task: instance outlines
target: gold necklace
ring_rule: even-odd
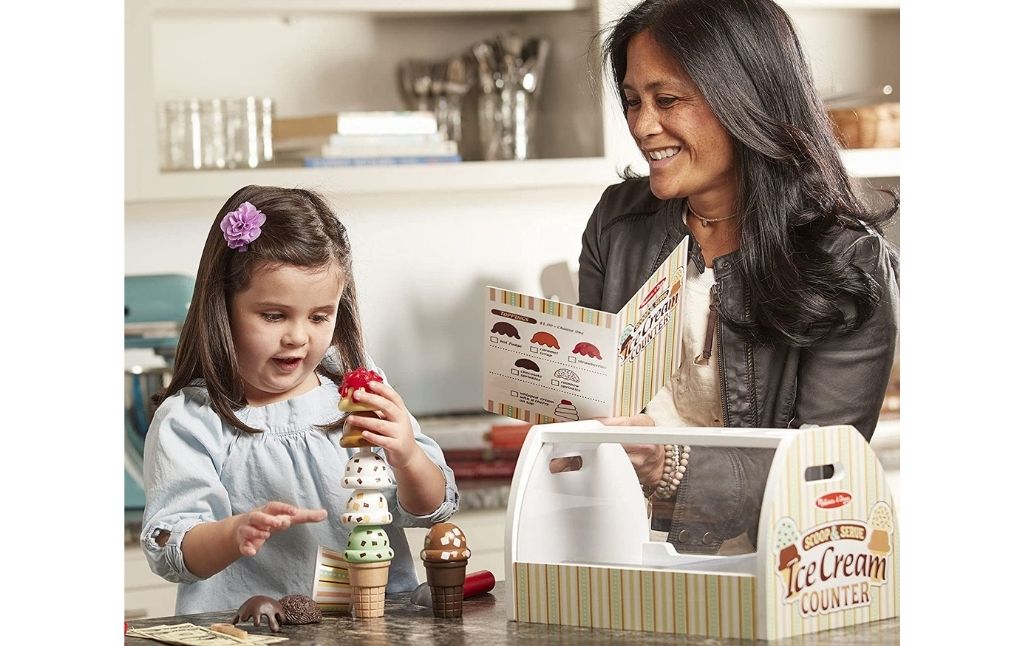
[[[735,217],[738,213],[734,213],[728,216],[720,218],[707,218],[702,216],[693,209],[691,204],[687,201],[688,212],[700,220],[703,226],[706,227],[711,223],[715,223],[727,220]]]

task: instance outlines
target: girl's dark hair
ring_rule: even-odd
[[[326,267],[333,261],[340,267],[344,286],[339,303],[331,345],[337,351],[341,366],[323,359],[316,371],[339,384],[344,371],[365,364],[365,356],[352,269],[351,249],[346,230],[321,196],[309,190],[247,185],[230,197],[220,209],[210,229],[200,261],[193,298],[184,322],[176,352],[172,377],[169,386],[154,397],[156,404],[201,379],[218,414],[233,426],[251,432],[259,432],[240,421],[234,412],[246,405],[243,382],[240,376],[231,331],[229,315],[232,297],[247,287],[254,271],[261,266],[284,264],[313,269]],[[247,201],[267,216],[259,235],[243,253],[229,248],[220,227],[221,219]],[[329,430],[340,426],[340,420],[323,428]]]
[[[748,321],[739,313],[719,312],[729,325],[755,339],[774,338],[795,346],[808,347],[837,329],[848,325],[840,305],[852,303],[857,314],[848,329],[855,329],[868,319],[881,298],[882,288],[867,273],[826,249],[827,233],[838,228],[876,228],[895,214],[900,203],[896,191],[886,190],[892,198],[891,208],[872,214],[852,190],[828,116],[818,95],[796,34],[787,14],[771,0],[646,0],[613,24],[602,51],[627,110],[621,87],[626,72],[628,43],[644,30],[686,70],[733,141],[738,187],[736,205],[741,227],[739,270],[749,291],[751,309]],[[893,264],[899,263],[895,248],[885,244]]]

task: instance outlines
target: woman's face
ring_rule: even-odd
[[[735,189],[735,179],[732,141],[687,73],[653,38],[649,31],[644,31],[631,38],[627,48],[627,63],[622,88],[626,103],[626,117],[631,134],[650,165],[650,185],[653,192],[660,200],[720,192],[730,198]]]

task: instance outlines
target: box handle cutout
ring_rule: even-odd
[[[572,456],[557,457],[549,460],[549,472],[553,474],[578,471],[583,467],[583,460],[581,455],[574,455]]]
[[[805,469],[804,476],[806,482],[812,482],[830,480],[837,476],[842,476],[843,472],[842,465],[838,463],[832,464],[826,464],[810,466]]]

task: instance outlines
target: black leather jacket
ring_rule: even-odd
[[[812,348],[752,343],[719,320],[716,333],[725,427],[783,428],[816,425],[853,424],[869,441],[877,423],[893,362],[898,328],[898,264],[891,259],[888,243],[875,231],[840,229],[829,242],[834,253],[861,267],[883,287],[883,298],[872,315],[856,332],[835,334]],[[617,312],[689,232],[683,220],[684,199],[661,201],[650,192],[648,178],[627,180],[606,189],[583,233],[579,275],[579,305]],[[759,457],[757,451],[693,450],[686,478],[679,490],[676,509],[670,538],[681,550],[715,552],[723,541],[746,530],[756,544],[756,518],[772,451]],[[714,266],[719,307],[739,320],[749,318],[749,297],[737,267],[739,251],[715,259]],[[690,270],[704,271],[705,267],[699,246],[691,237]],[[698,482],[700,472],[718,481],[716,492]],[[736,476],[721,482],[723,473]],[[843,309],[852,317],[852,306]],[[722,494],[723,487],[735,493]]]

